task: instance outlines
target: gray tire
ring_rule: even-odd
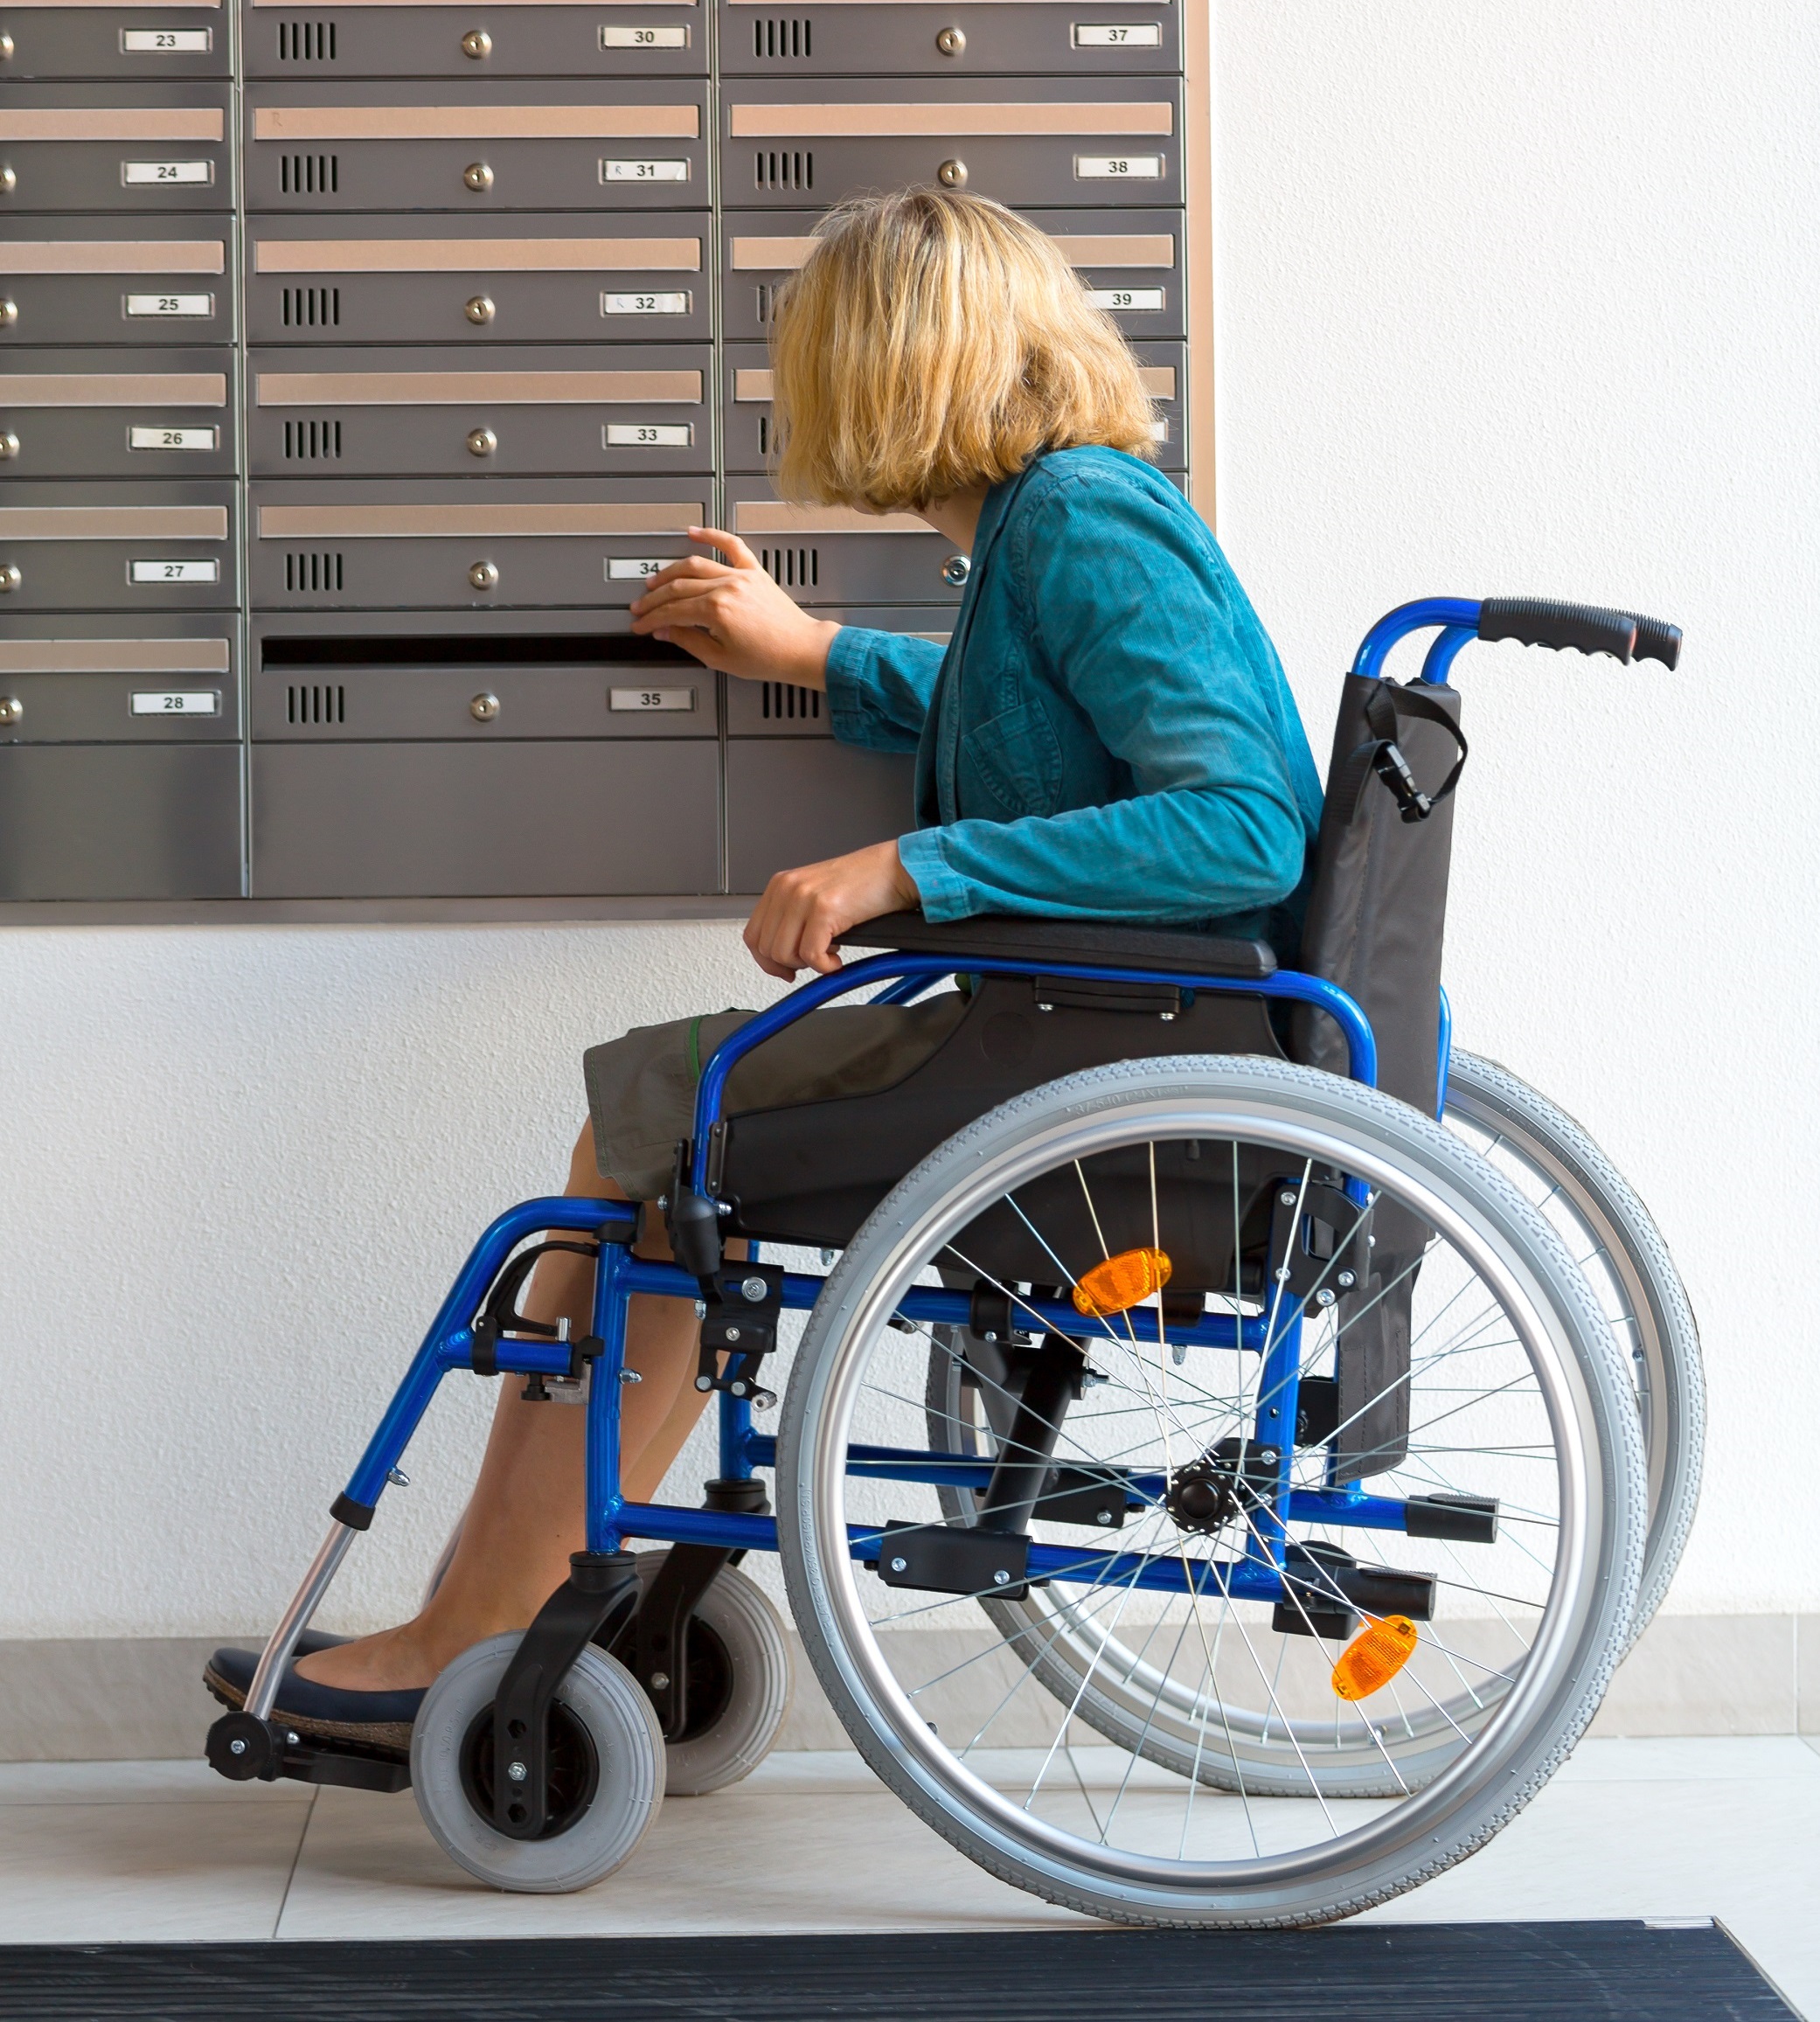
[[[1629,1372],[1574,1261],[1545,1219],[1483,1159],[1435,1122],[1372,1090],[1314,1071],[1251,1057],[1194,1057],[1125,1063],[1069,1077],[1005,1104],[925,1159],[881,1204],[831,1273],[799,1349],[780,1431],[780,1539],[794,1616],[822,1685],[859,1752],[910,1807],[964,1853],[1009,1882],[1089,1914],[1150,1924],[1255,1927],[1316,1923],[1393,1898],[1480,1847],[1539,1789],[1591,1720],[1629,1628],[1647,1525],[1643,1446]],[[872,1388],[871,1358],[904,1353],[888,1325],[907,1288],[927,1278],[950,1237],[1038,1176],[1145,1142],[1231,1139],[1347,1172],[1405,1204],[1490,1285],[1532,1371],[1554,1445],[1560,1541],[1524,1658],[1495,1692],[1403,1722],[1365,1723],[1351,1792],[1308,1776],[1309,1804],[1276,1810],[1263,1822],[1270,1843],[1189,1856],[1137,1821],[1130,1847],[1035,1810],[1038,1784],[1020,1805],[935,1732],[920,1710],[887,1593],[864,1584],[849,1545],[848,1516],[863,1511],[862,1532],[890,1508],[851,1504],[846,1447],[877,1436],[856,1427],[874,1395],[904,1422],[910,1400],[894,1364]],[[1266,1801],[1255,1766],[1301,1757],[1275,1717],[1235,1740],[1203,1717],[1202,1746],[1227,1758]],[[1373,1750],[1396,1779],[1388,1794],[1365,1781]],[[1192,1776],[1167,1788],[1171,1808],[1197,1786]],[[1077,1572],[1071,1592],[1112,1594]],[[1045,1761],[1070,1750],[1059,1724]],[[1166,1539],[1146,1566],[1175,1556]],[[1336,1823],[1329,1801],[1356,1805]],[[1210,1704],[1227,1690],[1208,1673]]]
[[[666,1745],[666,1794],[671,1796],[698,1796],[736,1782],[750,1774],[769,1752],[789,1708],[793,1680],[788,1644],[777,1611],[761,1590],[734,1567],[722,1569],[698,1605],[689,1629],[689,1661],[691,1667],[689,1731]],[[661,1551],[638,1554],[641,1587],[648,1589],[665,1556]]]
[[[518,1893],[561,1893],[584,1889],[603,1879],[627,1860],[656,1817],[665,1791],[665,1765],[662,1735],[647,1697],[625,1667],[597,1648],[584,1650],[564,1682],[556,1701],[565,1775],[552,1796],[563,1810],[551,1833],[535,1841],[517,1840],[497,1831],[476,1803],[476,1750],[488,1712],[521,1637],[511,1632],[474,1645],[445,1668],[427,1695],[413,1727],[411,1754],[412,1783],[420,1814],[438,1844],[465,1871],[497,1888]],[[481,1763],[479,1789],[485,1795],[487,1763]]]
[[[1705,1421],[1704,1372],[1696,1320],[1663,1238],[1636,1192],[1575,1120],[1498,1063],[1456,1050],[1452,1056],[1444,1118],[1535,1203],[1566,1240],[1609,1320],[1631,1370],[1643,1431],[1649,1480],[1650,1520],[1639,1593],[1626,1643],[1634,1643],[1658,1608],[1678,1565],[1698,1504]]]

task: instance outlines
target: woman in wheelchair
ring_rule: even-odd
[[[1047,237],[996,204],[961,195],[919,192],[851,204],[836,213],[778,307],[773,347],[782,490],[792,497],[927,518],[973,561],[952,644],[828,623],[800,609],[733,534],[697,530],[717,554],[672,565],[634,607],[635,626],[735,677],[824,689],[837,736],[866,748],[917,753],[917,827],[902,837],[774,877],[744,931],[754,960],[777,979],[839,966],[834,938],[864,921],[915,907],[933,921],[985,914],[1208,924],[1294,946],[1295,905],[1320,809],[1319,780],[1275,653],[1219,549],[1179,491],[1142,459],[1151,441],[1151,409],[1129,349]],[[420,1616],[399,1629],[302,1657],[281,1699],[301,1727],[406,1728],[421,1692],[462,1649],[531,1621],[580,1544],[581,1414],[537,1411],[506,1391],[455,1557]],[[587,1056],[591,1120],[576,1147],[569,1190],[649,1201],[664,1191],[677,1140],[689,1135],[698,1065],[747,1013],[727,1011],[632,1032]],[[734,1071],[731,1105],[743,1109],[861,1093],[900,1081],[947,1036],[965,1001],[950,992],[921,1005],[828,1008],[802,1019]],[[642,1298],[633,1303],[622,1461],[631,1494],[649,1500],[700,1414],[693,1317],[676,1302]],[[591,1277],[584,1260],[555,1256],[538,1268],[527,1313],[587,1333]]]
[[[791,1689],[782,1625],[740,1558],[776,1551],[803,1646],[853,1745],[917,1814],[994,1874],[1094,1915],[1184,1925],[1312,1922],[1387,1899],[1471,1852],[1528,1800],[1573,1744],[1675,1567],[1698,1481],[1699,1366],[1685,1300],[1643,1206],[1573,1124],[1504,1070],[1449,1049],[1439,976],[1453,788],[1466,751],[1448,668],[1473,637],[1675,659],[1673,629],[1617,612],[1526,601],[1426,600],[1372,628],[1345,683],[1325,797],[1275,652],[1208,530],[1146,459],[1152,419],[1131,354],[1047,237],[990,202],[918,191],[840,207],[777,305],[772,353],[784,495],[927,520],[971,560],[948,648],[809,616],[733,536],[713,527],[634,605],[635,626],[731,676],[821,688],[844,740],[916,755],[914,824],[898,838],[774,877],[744,930],[759,968],[801,988],[767,1011],[722,1011],[629,1032],[586,1056],[589,1113],[564,1194],[509,1209],[482,1235],[334,1511],[334,1527],[264,1652],[217,1651],[209,1759],[222,1774],[404,1788],[452,1859],[497,1887],[585,1887],[628,1858],[663,1802],[744,1776],[776,1738]],[[446,1372],[508,1375],[467,1517],[414,1619],[353,1641],[307,1625]],[[708,1399],[719,1413],[719,1469],[699,1506],[655,1500]],[[1438,633],[1417,683],[1384,677],[1390,647],[1417,629]],[[805,1313],[775,1433],[764,1361]]]

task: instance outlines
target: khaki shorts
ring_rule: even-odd
[[[748,1010],[731,1010],[633,1030],[585,1053],[584,1068],[599,1168],[633,1199],[653,1199],[670,1184],[677,1141],[692,1134],[694,1103],[703,1064],[727,1036],[755,1014]],[[736,1062],[728,1078],[722,1108],[727,1114],[874,1092],[893,1086],[932,1055],[957,1024],[969,1001],[956,991],[947,991],[908,1006],[833,1006],[809,1012]]]

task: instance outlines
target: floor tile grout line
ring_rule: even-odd
[[[275,1942],[278,1938],[303,1849],[313,1818],[315,1806],[320,1796],[320,1787],[312,1789],[303,1818],[269,1936],[270,1941]]]

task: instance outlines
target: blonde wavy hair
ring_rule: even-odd
[[[1018,474],[1043,451],[1097,444],[1144,456],[1151,452],[1153,411],[1131,353],[1114,321],[1094,303],[1052,240],[999,204],[966,194],[919,190],[842,203],[820,224],[810,255],[778,292],[772,333],[773,403],[778,443],[773,476],[783,497],[885,512],[908,510]]]

